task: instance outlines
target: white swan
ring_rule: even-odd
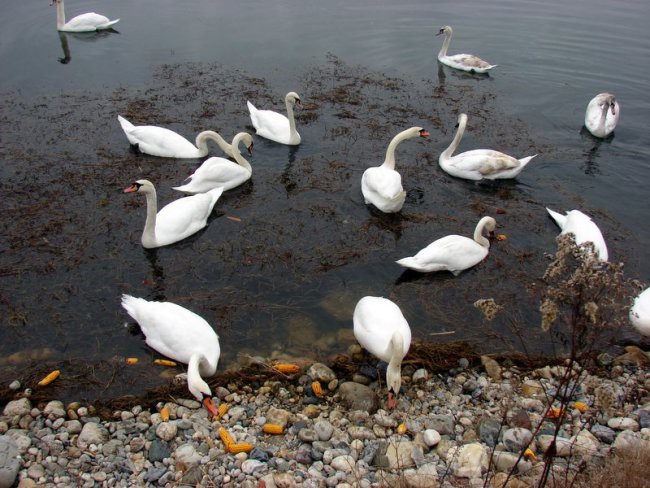
[[[219,414],[212,400],[212,391],[203,378],[215,375],[220,355],[220,346],[218,336],[212,328],[203,318],[187,309],[171,302],[149,301],[124,294],[121,300],[122,306],[139,325],[145,336],[147,345],[161,354],[174,360],[188,365],[187,376],[188,389],[196,399],[204,405],[213,416]]]
[[[456,276],[462,271],[480,263],[488,254],[490,245],[489,240],[483,236],[483,231],[493,232],[496,226],[496,220],[489,216],[484,216],[478,223],[475,229],[473,239],[458,235],[449,235],[436,240],[421,250],[414,257],[406,257],[395,262],[401,266],[421,272],[429,272],[447,270],[452,272]]]
[[[473,73],[485,73],[489,70],[497,66],[498,65],[492,65],[478,57],[470,54],[465,54],[447,55],[447,51],[452,37],[453,31],[450,26],[443,26],[436,35],[444,35],[445,37],[443,44],[438,54],[438,60],[442,63],[456,69]]]
[[[589,216],[578,210],[572,210],[563,215],[548,208],[545,209],[561,229],[561,235],[570,233],[574,233],[576,245],[580,245],[586,242],[592,242],[598,258],[603,261],[608,261],[608,252],[606,244],[602,234],[598,227]]]
[[[51,5],[56,4],[57,10],[57,30],[67,32],[91,32],[110,28],[121,19],[111,20],[104,16],[93,12],[81,14],[66,22],[65,17],[64,4],[64,0],[52,0]]]
[[[145,194],[147,203],[147,216],[141,240],[142,246],[146,248],[156,248],[177,242],[197,232],[207,225],[207,219],[211,213],[217,201],[223,192],[223,188],[216,188],[208,192],[178,199],[168,204],[157,212],[157,198],[154,186],[149,180],[138,180],[124,190],[124,193],[139,192]]]
[[[296,129],[293,107],[296,104],[301,107],[301,101],[299,95],[294,92],[289,92],[285,97],[286,108],[288,117],[276,112],[268,110],[258,110],[249,100],[247,103],[251,121],[256,130],[256,134],[260,136],[282,144],[291,145],[299,145],[302,139]]]
[[[410,347],[411,339],[411,330],[399,307],[393,301],[380,297],[367,296],[360,299],[355,308],[353,316],[353,327],[355,337],[361,346],[380,359],[387,362],[386,382],[388,390],[388,398],[387,405],[390,409],[395,408],[396,404],[395,396],[399,393],[401,386],[401,364]]]
[[[632,324],[637,330],[637,331],[646,336],[650,336],[650,288],[648,288],[635,298],[632,308],[630,311],[630,319]]]
[[[245,132],[240,132],[233,138],[232,147],[232,152],[236,163],[227,159],[218,157],[212,157],[206,160],[192,175],[188,177],[191,181],[184,185],[172,188],[178,191],[193,194],[206,192],[214,188],[219,187],[226,191],[240,185],[252,177],[252,168],[249,162],[242,156],[238,147],[240,142],[244,142],[248,150],[249,154],[252,154],[253,143],[253,139],[251,135]]]
[[[619,105],[614,95],[607,93],[600,93],[590,101],[586,110],[585,119],[585,125],[592,135],[603,139],[613,132],[618,122],[620,111]]]
[[[381,211],[387,213],[399,212],[404,204],[406,193],[402,187],[400,174],[395,169],[395,152],[398,145],[404,140],[419,137],[428,137],[429,133],[421,127],[413,127],[397,134],[391,141],[386,152],[385,160],[381,166],[367,168],[363,174],[361,182],[362,193],[366,204],[371,203]]]
[[[478,149],[464,152],[453,156],[463,136],[467,122],[467,114],[461,113],[458,118],[457,132],[448,148],[442,152],[439,158],[439,163],[443,170],[455,177],[473,180],[490,179],[488,180],[515,178],[536,155],[526,157],[521,159],[517,159],[501,152],[487,149]]]
[[[136,126],[118,114],[118,120],[130,144],[136,146],[140,152],[159,157],[180,158],[201,158],[208,154],[207,140],[213,140],[229,157],[233,157],[232,146],[215,131],[203,131],[196,136],[196,146],[185,138],[170,129],[154,126]]]

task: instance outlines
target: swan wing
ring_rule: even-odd
[[[561,234],[574,233],[576,244],[581,244],[587,242],[593,243],[599,258],[604,261],[608,261],[608,252],[606,244],[602,234],[600,230],[590,217],[578,210],[572,210],[567,213],[565,225]]]
[[[440,58],[440,61],[454,68],[466,71],[484,72],[497,66],[496,65],[492,65],[475,55],[462,53],[453,55],[444,56]]]
[[[377,357],[385,361],[390,361],[389,345],[394,332],[399,330],[404,340],[404,356],[409,350],[411,339],[411,330],[399,307],[390,300],[379,297],[364,297],[357,304],[353,315],[354,333],[355,337],[361,346]]]
[[[637,296],[630,311],[630,319],[634,327],[641,333],[645,335],[650,335],[650,288],[646,288],[641,294]]]
[[[400,210],[404,202],[406,194],[402,187],[400,174],[396,171],[380,167],[371,167],[366,170],[362,177],[362,192],[366,203],[371,203],[384,212],[395,212]]]
[[[122,305],[129,315],[139,324],[149,346],[161,354],[183,363],[188,363],[191,356],[196,353],[202,354],[207,358],[213,358],[219,354],[219,347],[218,336],[209,324],[200,316],[183,307],[170,302],[161,302],[149,301],[123,294]]]
[[[173,201],[161,209],[157,214],[155,232],[157,240],[161,246],[167,244],[183,239],[191,235],[206,226],[208,218],[218,198],[224,190],[221,187],[208,192],[181,198]]]
[[[407,258],[396,262],[400,265],[425,272],[448,270],[454,272],[458,272],[473,266],[477,264],[487,256],[489,250],[468,237],[456,235],[449,235],[434,241],[411,258]]]
[[[192,143],[182,136],[175,132],[169,129],[155,126],[135,126],[126,134],[131,144],[136,145],[141,152],[152,155],[162,157],[172,157],[187,158],[200,157],[198,149]]]
[[[68,32],[83,32],[94,31],[103,28],[102,26],[110,22],[110,20],[105,16],[93,12],[89,12],[74,17],[64,24],[63,29]]]
[[[192,180],[187,184],[173,189],[194,193],[201,193],[217,187],[221,187],[226,191],[239,185],[251,177],[251,172],[242,166],[224,158],[210,157],[188,178]]]
[[[285,116],[277,112],[269,110],[259,110],[253,106],[251,102],[247,102],[250,114],[251,121],[258,135],[275,141],[288,140],[290,135],[290,126],[289,119]]]

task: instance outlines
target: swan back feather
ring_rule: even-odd
[[[602,234],[598,227],[589,216],[578,210],[572,210],[563,215],[548,208],[545,209],[561,229],[561,234],[573,233],[576,244],[580,245],[586,242],[592,242],[598,258],[603,261],[608,261],[608,252],[606,244]]]

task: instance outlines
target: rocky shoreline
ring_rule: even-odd
[[[403,389],[395,411],[383,410],[385,392],[381,374],[375,367],[362,368],[347,378],[339,377],[324,363],[307,364],[298,374],[253,384],[234,381],[214,389],[216,403],[229,409],[220,419],[211,419],[195,400],[179,399],[112,412],[110,418],[101,418],[92,407],[56,401],[35,405],[27,395],[4,404],[0,424],[0,487],[124,487],[128,486],[275,487],[358,487],[403,486],[409,487],[504,486],[531,486],[543,474],[545,454],[555,438],[552,472],[564,473],[586,466],[599,467],[614,450],[628,447],[650,451],[650,376],[648,355],[633,346],[617,359],[601,353],[598,371],[586,372],[577,367],[551,366],[529,370],[483,357],[480,364],[461,358],[456,366],[439,375],[407,365],[403,370]],[[219,433],[221,426],[239,443],[253,444],[250,452],[228,453]],[[264,433],[267,423],[281,426],[282,433]],[[558,408],[563,388],[567,392],[564,411]],[[323,387],[319,397],[314,390],[314,381]],[[350,348],[351,355],[360,353],[356,345]]]

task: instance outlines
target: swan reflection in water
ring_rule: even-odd
[[[585,150],[583,154],[585,159],[584,163],[582,166],[584,173],[588,175],[597,175],[601,173],[597,160],[599,151],[602,144],[610,144],[614,137],[613,133],[605,138],[599,138],[592,135],[587,128],[583,125],[580,131],[581,140],[585,143]]]
[[[94,42],[114,34],[119,34],[118,30],[112,29],[103,30],[94,32],[73,33],[58,31],[58,35],[60,40],[61,46],[63,53],[63,57],[59,57],[58,60],[61,64],[68,64],[71,60],[71,53],[68,40],[68,36],[83,42]]]

